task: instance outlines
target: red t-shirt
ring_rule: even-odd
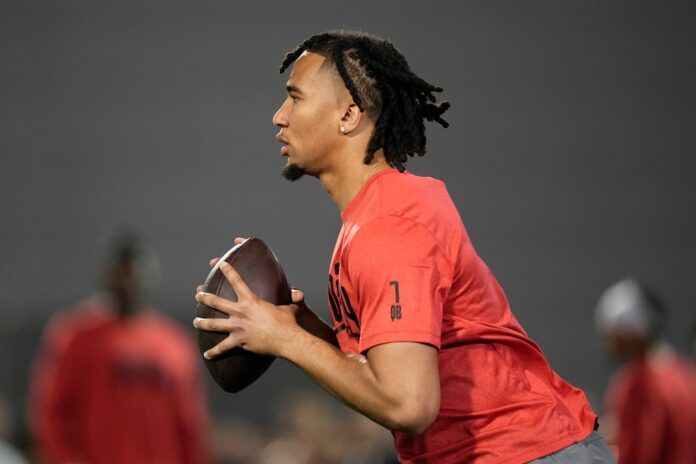
[[[613,380],[607,394],[606,405],[608,412],[615,416],[617,428],[616,443],[619,449],[619,464],[692,464],[696,462],[696,371],[690,362],[668,349],[659,349],[647,358],[629,363],[619,371]]]
[[[210,450],[208,441],[209,421],[198,352],[183,329],[153,311],[145,311],[126,318],[118,317],[106,301],[94,298],[82,303],[74,310],[55,316],[45,331],[42,348],[35,363],[30,400],[32,426],[42,455],[47,463],[62,464],[98,463],[203,464],[210,462]]]
[[[363,353],[378,344],[401,341],[427,343],[437,348],[441,390],[441,408],[438,418],[424,433],[415,436],[392,432],[401,463],[522,463],[549,454],[585,438],[592,432],[596,417],[582,392],[565,382],[549,366],[540,349],[526,334],[512,313],[502,289],[484,262],[477,256],[458,213],[442,182],[389,169],[374,174],[342,213],[343,225],[336,244],[329,273],[329,304],[339,344],[344,352]]]

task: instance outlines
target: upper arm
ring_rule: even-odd
[[[444,301],[449,290],[453,268],[449,259],[432,233],[421,224],[406,218],[388,215],[362,227],[353,238],[345,262],[349,285],[345,296],[352,298],[358,322],[359,351],[366,354],[372,374],[395,411],[388,413],[394,428],[409,433],[421,433],[437,418],[440,405],[440,384],[438,364]]]
[[[397,399],[395,415],[408,431],[420,432],[432,423],[439,413],[440,399],[440,386],[437,353],[436,347],[427,344],[411,342],[396,342],[377,345],[367,351],[367,358],[374,376],[382,389],[390,396]]]
[[[350,284],[349,293],[354,302],[360,326],[359,350],[364,352],[378,345],[395,342],[415,342],[429,344],[439,349],[441,341],[441,331],[444,301],[451,285],[452,266],[435,237],[421,224],[401,217],[389,216],[374,221],[362,227],[352,240],[347,257],[346,269]]]

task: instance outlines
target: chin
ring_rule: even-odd
[[[306,174],[305,170],[298,165],[294,163],[290,163],[282,170],[281,174],[284,178],[290,181],[296,181],[302,177]]]

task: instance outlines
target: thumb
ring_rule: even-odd
[[[300,303],[304,301],[304,294],[301,290],[294,288],[291,291],[291,297],[292,303],[296,303],[294,304]]]

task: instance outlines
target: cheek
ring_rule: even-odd
[[[309,148],[320,148],[326,145],[335,135],[332,116],[330,109],[325,106],[296,105],[293,114],[294,123],[296,132],[302,132],[302,144]]]

